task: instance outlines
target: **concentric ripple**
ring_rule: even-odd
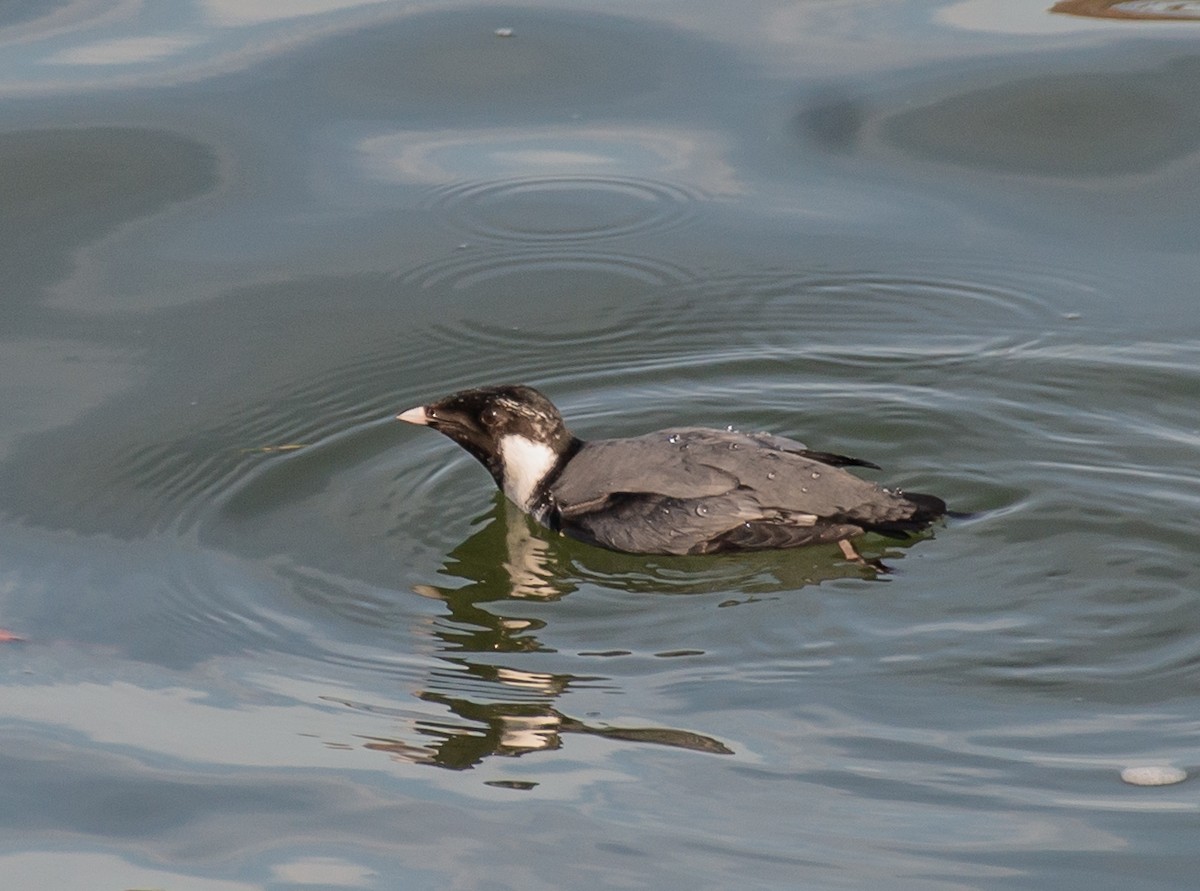
[[[971,367],[992,356],[998,361],[1073,325],[1038,296],[1042,289],[1063,292],[1062,282],[1042,283],[1049,272],[942,274],[763,270],[751,274],[712,276],[650,257],[573,248],[494,251],[480,248],[459,251],[399,273],[401,286],[425,291],[444,308],[444,318],[398,339],[383,333],[338,364],[258,394],[256,398],[209,409],[222,419],[218,426],[159,439],[107,461],[104,477],[127,481],[142,497],[149,528],[188,530],[252,479],[294,494],[329,484],[329,474],[373,462],[400,434],[374,422],[422,399],[487,381],[521,380],[544,387],[581,423],[614,418],[632,429],[665,417],[709,423],[745,423],[752,406],[786,405],[801,384],[810,398],[917,400],[937,402],[910,372],[901,380],[878,380],[878,374],[955,363]],[[436,439],[416,444],[414,454],[445,465]],[[644,423],[629,411],[640,401],[646,402]],[[383,476],[367,484],[395,488],[394,477]],[[476,469],[464,458],[449,466]],[[454,500],[451,491],[425,494]]]
[[[679,185],[643,178],[587,175],[583,176],[531,176],[493,181],[461,183],[433,192],[426,206],[441,212],[453,227],[482,238],[529,243],[558,243],[612,239],[650,231],[664,231],[690,219],[702,195]]]
[[[656,287],[688,280],[694,275],[684,267],[659,259],[615,252],[555,248],[550,249],[493,250],[464,245],[452,254],[397,272],[397,278],[405,284],[420,288],[442,287],[460,290],[488,285],[500,279],[513,276],[546,275],[597,276],[623,278],[633,284]]]
[[[1101,486],[1114,510],[1135,516],[1153,478],[1165,512],[1179,518],[1198,503],[1194,472],[1151,477],[1180,445],[1195,446],[1194,418],[1151,408],[1156,394],[1194,388],[1196,347],[1156,341],[1113,353],[1090,347],[1088,322],[1068,319],[1061,308],[1103,300],[1094,283],[1065,284],[1054,270],[983,269],[963,275],[949,263],[881,263],[888,271],[827,268],[811,271],[768,269],[720,276],[622,252],[585,251],[569,245],[562,249],[460,250],[397,275],[397,294],[441,308],[410,330],[398,326],[357,339],[340,364],[312,362],[303,373],[208,407],[208,429],[184,429],[123,455],[108,468],[153,512],[150,526],[239,559],[269,576],[271,593],[258,608],[243,610],[214,582],[178,586],[177,622],[210,625],[214,640],[291,640],[288,615],[329,629],[303,648],[312,658],[373,668],[378,654],[352,651],[338,636],[388,642],[407,634],[431,653],[527,653],[555,646],[536,609],[582,588],[635,593],[717,591],[729,602],[858,573],[835,554],[802,555],[783,572],[769,560],[714,564],[711,570],[605,554],[579,556],[578,546],[512,523],[488,475],[471,457],[440,436],[390,421],[394,412],[467,385],[520,380],[544,388],[583,437],[632,434],[679,422],[771,430],[885,465],[880,482],[944,495],[956,508],[990,517],[958,531],[962,541],[1001,524],[1025,546],[1061,525],[1112,522],[1083,508]],[[977,456],[1008,442],[1022,444],[979,467]],[[1125,408],[1083,401],[1104,393],[1124,396]],[[1189,533],[1155,529],[1155,536],[1170,543]],[[464,680],[452,673],[445,685],[452,693]],[[1014,519],[1036,510],[1047,520]]]
[[[326,370],[319,376],[287,384],[247,403],[235,402],[225,409],[223,422],[208,429],[148,443],[125,454],[107,459],[106,474],[131,486],[147,505],[147,513],[135,519],[151,529],[187,532],[204,519],[204,515],[273,460],[297,456],[326,441],[340,442],[348,430],[372,430],[374,422],[395,412],[395,382],[402,379],[406,362],[418,361],[423,349],[435,349],[415,342],[400,353],[390,344],[368,349],[341,366]],[[354,454],[355,440],[348,446]]]
[[[937,358],[950,348],[952,352],[977,351],[982,345],[1010,342],[1044,330],[1049,323],[1062,323],[1034,293],[1014,284],[916,273],[911,274],[846,271],[822,274],[769,270],[759,274],[709,278],[696,288],[687,287],[691,299],[709,307],[723,298],[736,305],[737,336],[755,340],[765,352],[790,346],[805,352],[841,349],[862,356],[910,357],[920,362]]]
[[[1008,281],[1000,274],[991,281],[945,276],[851,272],[803,273],[767,270],[749,275],[701,277],[700,272],[625,256],[527,253],[504,258],[462,251],[452,259],[412,271],[405,278],[445,292],[448,308],[461,299],[477,312],[452,313],[428,333],[440,347],[434,355],[454,355],[471,366],[492,367],[491,378],[516,379],[528,368],[536,381],[592,391],[598,406],[608,388],[635,385],[640,378],[657,384],[703,372],[710,393],[741,378],[746,387],[760,386],[759,372],[771,377],[780,362],[802,361],[868,367],[883,363],[921,365],[969,361],[986,351],[1004,352],[1070,323],[1037,296],[1039,285]],[[572,263],[580,264],[578,285],[570,271]]]

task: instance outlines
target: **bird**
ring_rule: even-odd
[[[946,503],[937,496],[887,489],[846,471],[846,467],[880,468],[872,462],[817,450],[784,436],[697,427],[675,427],[631,437],[584,441],[572,433],[555,404],[533,387],[517,384],[466,389],[396,414],[396,420],[429,427],[450,438],[485,466],[506,498],[542,525],[569,537],[615,551],[637,554],[696,555],[786,548],[836,542],[847,558],[863,562],[850,540],[869,532],[902,539],[929,526],[947,513]]]

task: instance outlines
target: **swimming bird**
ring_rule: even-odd
[[[523,384],[467,389],[395,415],[398,420],[431,427],[459,444],[485,466],[508,499],[543,525],[571,537],[617,551],[646,554],[708,554],[731,551],[773,549],[836,541],[849,559],[861,560],[848,540],[871,531],[900,539],[923,529],[946,513],[946,504],[936,496],[888,490],[845,471],[845,467],[879,468],[869,461],[809,449],[797,441],[777,435],[693,427],[672,428],[627,438],[583,441],[571,433],[558,409],[540,392]]]

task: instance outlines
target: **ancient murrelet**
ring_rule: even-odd
[[[849,559],[859,557],[846,540],[870,531],[903,539],[946,514],[946,504],[936,496],[888,490],[843,470],[848,466],[879,468],[870,462],[806,448],[802,443],[778,435],[689,427],[672,428],[629,438],[583,441],[571,434],[557,408],[539,391],[521,384],[464,390],[396,415],[399,420],[431,427],[457,442],[487,468],[506,497],[545,526],[577,539],[619,551],[650,554],[706,554],[838,542]]]

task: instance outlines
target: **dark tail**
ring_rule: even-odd
[[[915,523],[928,524],[947,514],[947,505],[941,498],[926,494],[906,492],[901,496],[916,507],[910,521]]]
[[[903,519],[892,519],[880,522],[865,522],[861,520],[852,520],[865,529],[891,538],[902,539],[908,538],[912,533],[921,531],[938,519],[947,514],[947,506],[943,500],[935,496],[919,493],[904,492],[900,497],[913,506],[912,514]]]

